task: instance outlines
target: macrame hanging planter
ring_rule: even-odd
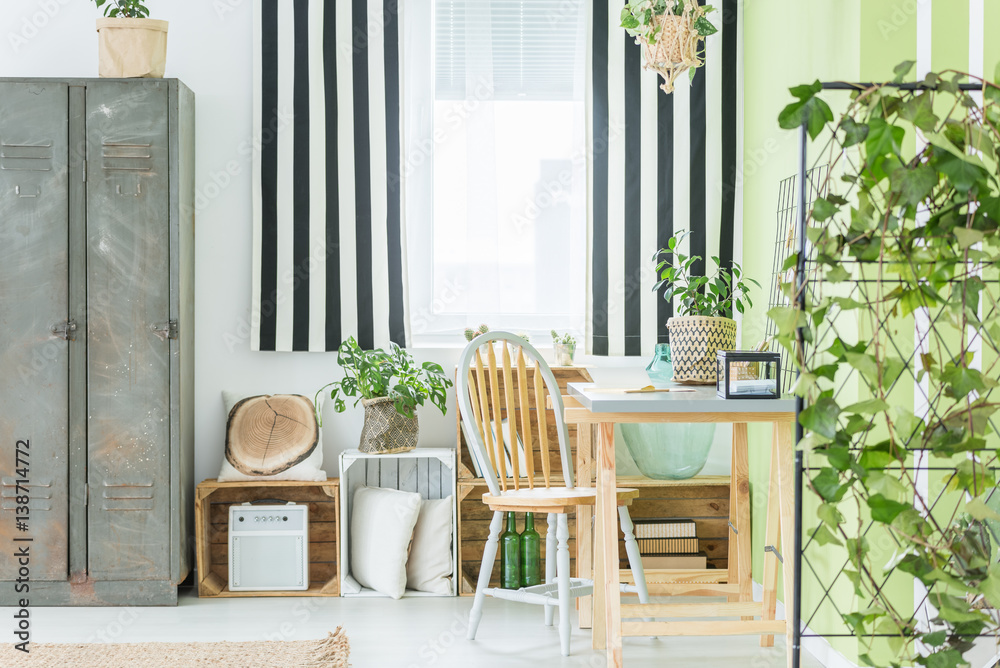
[[[622,13],[622,26],[635,37],[637,43],[643,48],[644,68],[656,71],[664,80],[661,89],[668,94],[673,93],[675,80],[681,73],[703,66],[700,47],[706,36],[715,32],[715,28],[705,17],[707,9],[694,0],[640,0],[626,6]],[[666,10],[666,5],[676,9]]]

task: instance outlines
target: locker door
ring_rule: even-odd
[[[68,86],[61,83],[0,83],[0,544],[0,573],[4,579],[15,580],[18,569],[14,546],[30,546],[30,579],[35,580],[66,580],[68,576],[68,474],[69,342],[53,331],[68,319]],[[27,467],[15,466],[17,441],[27,443]],[[28,512],[17,510],[24,492],[28,491]],[[17,517],[27,514],[26,531],[18,530]],[[26,489],[18,489],[18,480],[29,480]],[[32,538],[32,542],[12,542],[16,538]]]
[[[87,187],[89,344],[88,351],[89,418],[88,471],[89,499],[88,565],[91,578],[98,580],[168,579],[169,575],[170,497],[169,474],[169,265],[168,84],[160,80],[89,82],[87,91],[88,183]]]

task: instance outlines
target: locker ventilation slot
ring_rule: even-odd
[[[146,511],[153,510],[153,483],[110,483],[104,482],[102,493],[102,510],[115,511]]]
[[[104,142],[102,145],[103,169],[107,171],[146,172],[151,171],[151,144],[118,143]]]
[[[25,486],[29,490],[29,500],[28,507],[32,510],[52,510],[52,479],[39,479]],[[2,499],[0,503],[0,510],[15,510],[19,504],[15,501],[18,494],[17,483],[15,478],[4,477],[0,483],[0,495]]]
[[[53,170],[53,145],[51,141],[43,144],[12,144],[0,142],[0,170],[19,171],[37,171],[44,172]]]

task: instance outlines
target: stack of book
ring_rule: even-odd
[[[655,518],[634,520],[636,538],[644,568],[657,569],[707,569],[707,557],[700,553],[699,543],[696,533],[696,526],[693,520]]]

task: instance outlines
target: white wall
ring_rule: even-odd
[[[170,21],[167,76],[181,78],[197,96],[196,333],[196,480],[217,476],[223,454],[225,421],[221,395],[222,389],[242,389],[256,393],[299,393],[309,395],[338,375],[335,353],[251,353],[247,326],[250,310],[251,253],[251,206],[250,157],[252,86],[252,0],[148,0],[153,17]],[[92,2],[81,0],[4,0],[0,21],[0,76],[51,77],[91,77],[97,75],[96,19],[101,15]],[[356,446],[363,419],[361,409],[338,415],[328,408],[324,416],[324,445],[327,474],[337,476],[337,453]],[[445,417],[430,407],[422,409],[420,446],[454,445],[456,424],[452,408]],[[464,340],[457,334],[455,348],[412,350],[418,361],[431,359],[453,369]],[[728,472],[728,429],[719,429],[707,473]],[[610,360],[616,364],[645,365],[645,360]]]

